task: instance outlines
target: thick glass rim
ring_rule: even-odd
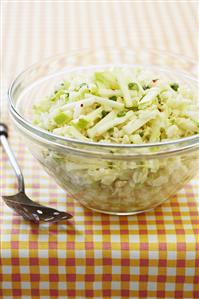
[[[83,56],[81,55],[102,51],[116,51],[123,50],[135,52],[140,51],[147,53],[152,53],[160,55],[166,55],[175,58],[183,60],[195,64],[199,69],[199,63],[195,60],[191,58],[181,54],[173,53],[167,51],[149,48],[141,49],[143,50],[124,47],[113,48],[109,47],[102,47],[104,48],[93,49],[89,49],[85,48],[80,50],[73,51],[66,55],[65,53],[59,54],[54,55],[41,60],[31,65],[17,75],[15,79],[11,83],[8,90],[9,109],[15,118],[23,127],[36,135],[41,138],[43,138],[49,142],[54,142],[56,139],[56,145],[60,140],[60,144],[62,147],[64,146],[63,141],[70,143],[74,145],[82,145],[90,147],[108,148],[129,149],[138,149],[154,147],[161,147],[173,145],[178,145],[182,143],[188,142],[199,142],[199,133],[188,137],[166,141],[157,142],[142,144],[123,144],[105,143],[101,143],[89,141],[83,141],[75,139],[60,136],[54,134],[35,126],[30,122],[25,119],[19,112],[16,108],[12,97],[14,88],[17,84],[21,77],[27,72],[34,69],[41,64],[47,63],[49,61],[55,60],[64,57]],[[189,75],[189,73],[182,70],[182,73]],[[193,81],[199,82],[199,80],[192,78]]]

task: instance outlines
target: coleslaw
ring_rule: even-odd
[[[33,123],[37,126],[54,134],[78,140],[112,144],[142,144],[158,142],[182,138],[199,133],[199,110],[197,94],[192,87],[182,82],[172,80],[167,76],[138,67],[116,66],[98,70],[83,72],[75,72],[67,75],[51,95],[37,102],[33,107],[34,117]],[[182,155],[161,159],[156,159],[124,161],[106,160],[93,158],[87,159],[69,154],[63,154],[50,150],[38,157],[41,162],[47,166],[52,175],[59,178],[59,183],[73,194],[83,204],[96,210],[118,212],[128,212],[147,209],[161,201],[160,194],[163,196],[162,200],[183,186],[190,176],[196,174],[198,155],[194,153],[188,156]]]
[[[64,80],[56,89],[53,94],[40,101],[34,107],[34,124],[57,135],[63,136],[86,141],[117,143],[143,143],[161,141],[172,139],[177,139],[199,133],[199,111],[196,97],[190,87],[176,82],[172,82],[168,79],[163,79],[159,76],[139,68],[119,68],[115,67],[107,70],[73,74]]]

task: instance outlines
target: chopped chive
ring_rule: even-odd
[[[111,128],[107,131],[110,133],[113,133],[114,129],[115,128]]]
[[[122,117],[126,115],[126,111],[120,111],[117,115],[117,117]]]
[[[79,87],[80,88],[84,87],[82,86],[87,86],[88,87],[87,83],[81,83]]]
[[[137,83],[132,82],[128,84],[129,91],[130,90],[134,90],[139,91],[139,88]]]
[[[85,119],[81,118],[83,119],[80,118],[77,123],[77,126],[81,129],[82,129],[86,128],[89,122]]]
[[[141,87],[145,90],[152,88],[148,85],[144,85]]]
[[[55,97],[51,97],[50,100],[51,102],[55,102],[56,101],[56,97],[54,96]]]
[[[132,107],[128,108],[129,109],[135,112],[139,110],[137,106]]]
[[[173,90],[177,92],[179,88],[179,84],[177,83],[174,83],[170,84],[170,86]]]
[[[117,101],[117,97],[116,96],[112,96],[108,98],[113,101]]]
[[[59,114],[54,117],[54,121],[55,121],[57,125],[62,125],[68,122],[71,118],[69,116],[62,112],[59,113]]]
[[[104,117],[108,114],[108,112],[104,110],[101,112],[103,118]]]
[[[158,103],[161,104],[161,100],[160,95],[157,95]]]
[[[140,132],[139,134],[141,138],[142,137],[144,136],[144,132]]]

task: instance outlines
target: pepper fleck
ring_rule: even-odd
[[[153,79],[152,82],[155,83],[160,79]]]

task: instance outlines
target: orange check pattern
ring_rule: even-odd
[[[199,177],[195,178],[167,202],[153,211],[135,216],[121,217],[98,214],[85,209],[64,193],[45,173],[26,149],[8,120],[8,115],[4,99],[2,119],[8,123],[10,131],[10,142],[24,173],[27,193],[32,198],[60,209],[65,209],[73,214],[74,218],[66,223],[37,225],[24,221],[1,202],[0,221],[0,298],[6,299],[17,298],[27,299],[34,298],[46,299],[51,298],[115,298],[147,298],[151,299],[164,298],[171,299],[175,298],[194,299],[199,297]],[[66,52],[80,48],[104,46],[131,46],[150,47],[172,51],[196,58],[199,52],[197,47],[198,25],[198,1],[96,1],[46,1],[3,1],[3,67],[2,98],[9,83],[19,71],[39,59],[60,52]],[[12,194],[16,189],[16,183],[12,171],[9,167],[6,157],[1,154],[1,189],[3,194]]]

